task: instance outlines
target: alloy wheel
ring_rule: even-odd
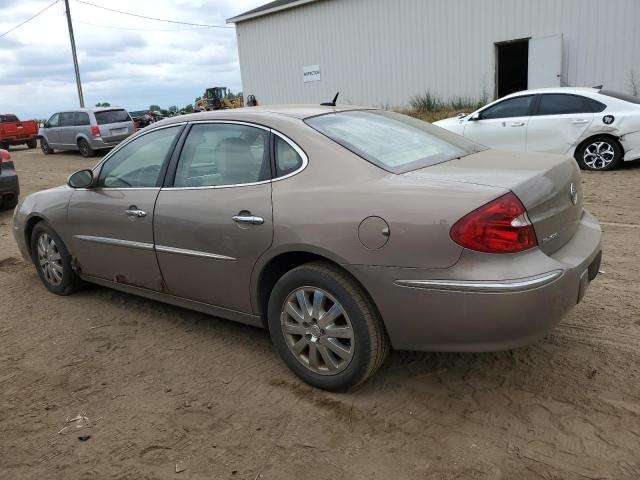
[[[89,155],[89,147],[86,141],[81,140],[78,144],[79,149],[82,155],[86,157]]]
[[[599,141],[590,144],[585,148],[583,156],[584,163],[590,168],[596,170],[600,170],[609,166],[615,160],[615,150],[612,145],[607,142]]]
[[[281,327],[287,346],[296,359],[304,366],[314,372],[323,375],[335,375],[346,369],[354,356],[355,337],[352,325],[347,313],[341,304],[329,293],[317,287],[306,286],[297,289],[289,294],[282,307],[280,319]]]
[[[62,257],[52,237],[46,233],[43,233],[38,239],[37,247],[38,261],[44,277],[49,284],[53,286],[57,286],[61,284],[63,280],[63,274],[64,268],[62,262]]]

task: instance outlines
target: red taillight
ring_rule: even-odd
[[[98,126],[92,126],[91,128],[91,132],[94,138],[97,138],[101,136],[100,130]]]
[[[519,199],[514,193],[510,192],[483,206],[466,215],[455,223],[450,232],[451,238],[460,245],[469,249],[489,253],[513,253],[527,250],[537,245],[537,240],[534,229],[529,220],[525,208]]]

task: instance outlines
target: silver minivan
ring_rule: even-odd
[[[83,156],[88,157],[92,156],[96,150],[109,149],[115,146],[135,132],[135,126],[129,114],[125,109],[117,107],[105,107],[107,108],[79,109],[55,113],[50,119],[41,126],[39,134],[41,149],[45,155],[54,153],[54,150],[78,150]]]

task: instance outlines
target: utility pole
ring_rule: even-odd
[[[79,67],[77,57],[75,42],[72,23],[69,5],[69,0],[65,0],[66,15],[67,19],[69,33],[72,53],[75,71],[76,80],[79,99],[81,109],[85,107],[81,83]]]

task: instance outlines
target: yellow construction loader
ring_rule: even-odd
[[[228,98],[230,91],[225,87],[212,87],[207,89],[203,95],[195,104],[195,109],[199,111],[209,111],[214,110],[239,108],[243,106],[243,100],[241,96],[236,96],[232,101]]]

